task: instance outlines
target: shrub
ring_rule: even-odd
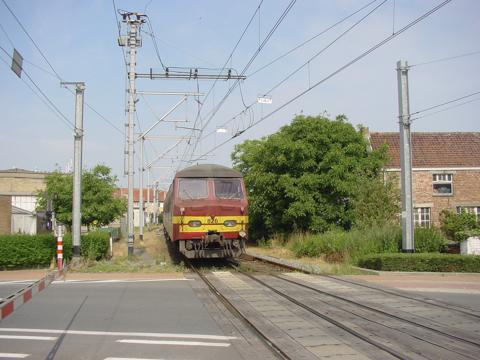
[[[441,228],[447,237],[452,240],[456,240],[456,233],[460,232],[477,229],[479,226],[476,220],[476,216],[474,214],[468,213],[464,211],[458,214],[448,210],[443,210],[440,215]]]
[[[442,234],[437,230],[433,228],[415,228],[414,239],[415,252],[421,253],[425,253],[442,252],[446,244],[446,240]]]
[[[100,231],[95,231],[81,236],[81,256],[89,260],[99,260],[107,257],[109,246],[109,239],[110,235],[108,232]],[[72,258],[72,246],[73,246],[71,234],[67,234],[64,238],[63,242],[64,254],[64,259],[69,260]]]
[[[56,251],[56,245],[54,235],[15,235],[0,235],[0,268],[7,269],[38,267],[42,267],[49,266],[52,259],[55,255]]]
[[[480,272],[480,256],[469,255],[441,254],[436,253],[406,254],[399,253],[397,254],[375,254],[362,257],[358,260],[357,264],[362,267],[376,270],[393,271],[415,271],[438,272]]]

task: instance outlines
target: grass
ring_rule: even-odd
[[[178,262],[171,258],[169,250],[162,233],[158,227],[153,227],[149,229],[144,228],[144,236],[142,241],[136,236],[134,245],[135,249],[139,249],[143,254],[139,256],[128,257],[128,247],[125,239],[121,239],[113,244],[113,254],[112,259],[97,261],[85,261],[70,270],[74,272],[93,273],[124,273],[128,272],[133,273],[156,273],[183,272],[187,270],[184,264]]]
[[[294,259],[302,263],[316,265],[329,274],[356,274],[360,272],[354,268],[359,259],[366,255],[384,253],[398,253],[401,249],[401,230],[399,226],[393,225],[387,225],[366,229],[357,229],[349,231],[337,230],[319,234],[311,234],[299,233],[288,236],[275,236],[267,241],[262,240],[257,247],[249,250],[259,254],[288,259]],[[423,229],[419,228],[415,230],[416,246],[416,252],[440,252],[445,244],[445,238],[436,229]]]

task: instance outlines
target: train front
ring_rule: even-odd
[[[178,250],[188,258],[216,258],[237,257],[244,252],[247,235],[248,217],[245,187],[240,174],[232,170],[230,174],[223,172],[221,177],[180,177],[176,179],[176,195],[173,222],[174,239],[178,241]]]

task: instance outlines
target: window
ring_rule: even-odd
[[[179,181],[179,195],[180,199],[188,200],[197,199],[203,199],[208,197],[207,178],[181,178]]]
[[[430,210],[432,210],[428,207],[421,207],[419,208],[414,208],[414,220],[415,226],[419,227],[430,228],[431,226],[431,219]]]
[[[477,222],[480,222],[480,206],[457,206],[456,209],[457,214],[460,214],[461,212],[465,212],[469,213],[477,215],[476,216]]]
[[[243,193],[242,189],[241,180],[236,178],[214,178],[215,195],[217,198],[224,199],[243,199]]]
[[[442,196],[449,195],[453,195],[453,174],[433,174],[433,194],[436,195]]]

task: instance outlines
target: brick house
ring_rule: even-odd
[[[412,180],[415,226],[431,227],[440,225],[439,216],[442,209],[447,209],[457,212],[464,210],[475,214],[480,222],[480,132],[455,132],[451,133],[411,133],[412,149]],[[385,171],[387,176],[395,174],[400,180],[400,139],[398,133],[391,133],[371,132],[367,136],[373,149],[377,149],[386,143],[389,147],[388,151],[389,159]]]

